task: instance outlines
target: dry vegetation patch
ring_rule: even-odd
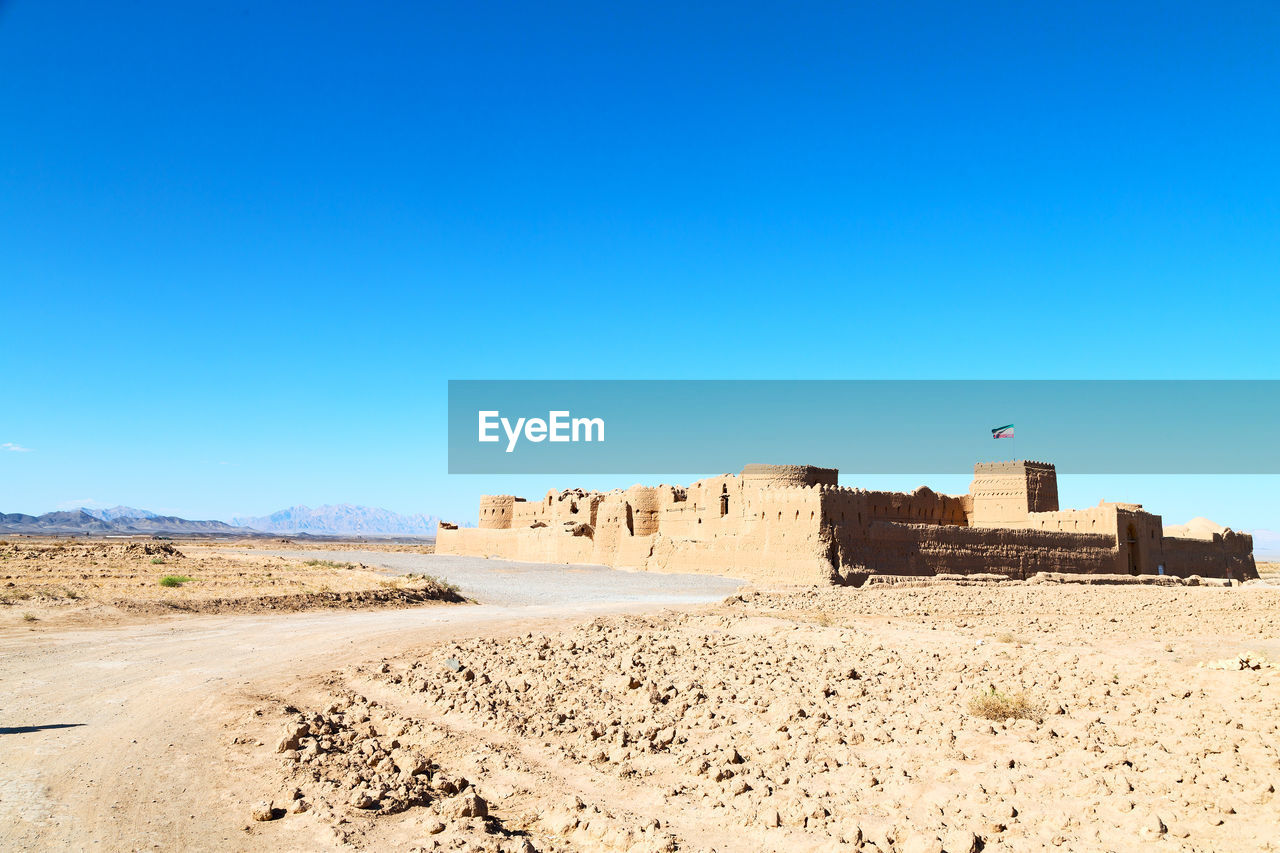
[[[207,545],[161,541],[33,541],[0,543],[0,605],[20,605],[50,613],[106,607],[135,612],[209,612],[404,605],[436,601],[461,601],[457,589],[441,579],[419,575],[392,578],[361,564],[316,560],[305,561],[233,552]]]
[[[1022,690],[1009,694],[1000,692],[993,685],[986,691],[980,693],[970,700],[968,708],[970,714],[989,720],[1004,721],[1029,720],[1039,724],[1043,719],[1045,708],[1043,703],[1033,698],[1028,691]]]

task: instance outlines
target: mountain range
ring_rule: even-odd
[[[18,513],[0,514],[0,533],[14,533],[56,535],[155,535],[159,534],[182,535],[251,535],[253,531],[247,531],[219,521],[210,520],[196,521],[150,513],[145,516],[119,516],[112,518],[104,518],[82,509],[52,512],[37,516]]]
[[[122,519],[152,519],[161,517],[159,514],[151,511],[118,505],[107,509],[83,507],[78,508],[83,512],[101,520],[110,522]]]
[[[326,535],[374,535],[435,536],[440,519],[432,515],[402,515],[385,509],[342,504],[321,506],[314,508],[300,505],[281,510],[266,516],[252,517],[238,517],[231,520],[233,524],[261,531],[276,533]]]
[[[149,534],[247,536],[258,534],[277,534],[331,536],[434,536],[440,518],[425,514],[403,515],[385,509],[343,504],[316,507],[294,506],[265,516],[236,518],[230,523],[215,520],[195,521],[132,507],[91,508],[87,507],[35,516],[20,513],[0,514],[0,532],[55,535],[145,535]]]

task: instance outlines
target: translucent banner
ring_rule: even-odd
[[[450,380],[449,385],[449,472],[459,474],[637,474],[733,472],[747,463],[799,463],[838,468],[846,474],[965,474],[975,462],[1017,458],[1053,462],[1062,474],[1280,474],[1280,380],[995,381],[903,380],[728,381],[724,380]]]

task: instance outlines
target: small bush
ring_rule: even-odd
[[[1018,638],[1013,634],[1009,632],[1005,632],[998,635],[994,638],[996,642],[1010,644],[1016,644],[1020,642]]]
[[[305,565],[313,567],[336,569],[352,569],[357,568],[355,564],[348,562],[342,562],[327,560],[314,559],[305,561]]]
[[[1027,719],[1038,723],[1044,718],[1044,705],[1036,700],[1026,691],[1010,694],[998,692],[993,685],[989,690],[975,696],[969,703],[969,713],[988,720],[1001,721],[1012,719]]]
[[[29,612],[24,612],[22,617],[25,622],[33,622],[38,621],[38,617],[33,614]]]
[[[180,587],[184,584],[193,581],[193,578],[183,575],[166,575],[159,580],[160,585],[166,587]]]
[[[455,602],[464,600],[459,587],[443,578],[423,573],[410,573],[404,576],[406,580],[411,581],[416,585],[424,588],[441,600]]]
[[[163,565],[166,561],[161,557],[153,557],[150,562],[154,565]]]

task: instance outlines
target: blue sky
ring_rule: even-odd
[[[200,518],[260,513],[295,503],[352,502],[473,519],[480,491],[543,492],[555,479],[451,477],[446,474],[445,383],[448,378],[1278,378],[1280,139],[1280,9],[1271,3],[730,4],[128,3],[0,1],[0,370],[0,511],[38,512],[87,500],[138,505]],[[1279,477],[1064,479],[1064,503],[1138,499],[1175,522],[1200,513],[1237,527],[1280,527]],[[628,485],[628,478],[591,478],[590,486]]]

